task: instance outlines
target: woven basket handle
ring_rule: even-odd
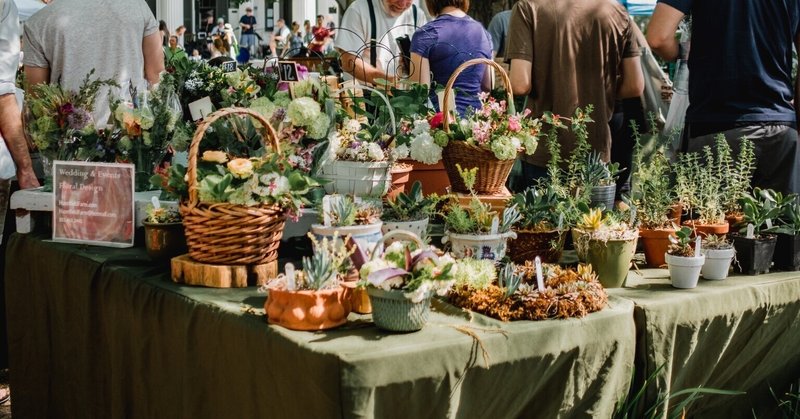
[[[194,208],[198,203],[197,170],[197,162],[200,142],[204,136],[206,131],[213,123],[222,118],[234,115],[245,116],[249,116],[257,120],[262,126],[262,143],[266,149],[267,145],[272,148],[274,152],[278,153],[280,149],[277,135],[268,121],[260,114],[250,109],[233,107],[219,110],[211,114],[202,121],[198,126],[193,136],[188,155],[188,166],[187,171],[189,190],[189,207]]]
[[[377,242],[371,253],[371,260],[374,260],[384,253],[381,250],[382,247],[388,239],[396,239],[414,242],[419,248],[423,248],[424,244],[418,235],[412,232],[404,230],[394,230],[384,235],[381,240]]]
[[[507,111],[510,115],[516,113],[514,104],[513,93],[510,79],[506,71],[499,64],[492,60],[484,58],[476,58],[467,61],[460,65],[454,72],[449,79],[444,92],[443,103],[441,106],[441,110],[446,119],[443,125],[445,133],[450,133],[449,121],[448,116],[451,110],[449,108],[449,98],[452,92],[455,83],[459,75],[466,69],[472,66],[482,64],[492,66],[500,75],[507,92]]]

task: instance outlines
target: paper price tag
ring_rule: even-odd
[[[563,230],[564,220],[564,214],[560,212],[558,222],[558,227],[557,227],[559,231]]]
[[[746,238],[750,239],[754,238],[754,228],[753,224],[749,224],[747,225]]]
[[[498,234],[499,228],[499,218],[496,216],[495,216],[492,221],[491,227],[490,234]]]
[[[540,257],[537,256],[535,259],[535,265],[537,284],[537,288],[539,292],[542,292],[545,288],[542,270],[542,265]]]
[[[767,219],[766,221],[766,225],[767,229],[771,229],[773,228],[773,224],[771,219]]]
[[[211,101],[209,97],[205,97],[196,101],[189,103],[189,108],[191,116],[193,121],[197,121],[204,118],[213,112],[213,106]]]
[[[287,263],[285,266],[285,272],[287,291],[296,291],[296,283],[295,268],[292,263]]]
[[[695,249],[694,256],[696,257],[700,257],[701,255],[701,251],[702,241],[700,236],[697,236],[695,242]]]
[[[334,196],[328,195],[324,196],[322,201],[323,219],[323,223],[326,227],[331,225],[331,219],[330,214],[332,205],[331,200]]]
[[[151,202],[154,209],[160,209],[161,207],[158,197],[154,196],[151,198]]]

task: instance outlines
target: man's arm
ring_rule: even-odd
[[[390,76],[387,72],[373,66],[360,57],[350,52],[347,52],[340,49],[342,66],[343,71],[348,73],[360,81],[368,83],[375,84],[375,79],[384,79],[390,82],[394,82],[394,76]]]
[[[28,87],[33,85],[45,83],[49,83],[50,77],[50,68],[33,67],[25,64],[24,68],[25,76],[26,90],[28,90]]]
[[[622,82],[618,88],[617,93],[617,99],[622,99],[639,97],[643,94],[644,88],[644,78],[642,70],[640,56],[622,59]]]
[[[21,189],[26,189],[39,187],[40,185],[34,173],[30,156],[28,150],[23,131],[21,114],[14,94],[5,94],[0,97],[0,131],[8,149],[16,166],[16,175]]]
[[[532,86],[532,62],[522,59],[512,59],[510,67],[510,79],[513,93],[516,95],[526,95],[530,93]]]
[[[683,12],[673,7],[663,3],[658,3],[648,26],[646,38],[649,45],[654,52],[663,59],[667,61],[673,61],[678,58],[679,50],[679,43],[675,36],[679,24],[684,16]]]
[[[143,38],[142,44],[142,48],[144,59],[144,77],[152,86],[158,83],[160,79],[160,74],[165,70],[164,61],[164,53],[162,47],[161,33],[158,31]]]

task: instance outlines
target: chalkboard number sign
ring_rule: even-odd
[[[286,82],[295,82],[300,81],[299,77],[299,73],[297,63],[290,61],[281,61],[278,63],[279,69],[279,76],[281,81]]]
[[[231,72],[235,72],[237,67],[236,62],[237,61],[226,61],[220,64],[220,66],[223,71],[227,73]]]

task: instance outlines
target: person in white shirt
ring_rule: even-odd
[[[273,57],[281,57],[288,45],[288,39],[291,34],[290,29],[286,26],[284,18],[281,18],[277,20],[270,42],[270,50]]]
[[[425,13],[414,5],[412,0],[357,0],[346,9],[335,39],[335,45],[342,55],[343,70],[351,76],[363,82],[372,83],[377,79],[384,79],[394,81],[402,66],[401,52],[396,39],[406,36],[410,39],[418,27],[423,26],[427,21]],[[369,42],[374,39],[374,43]]]

